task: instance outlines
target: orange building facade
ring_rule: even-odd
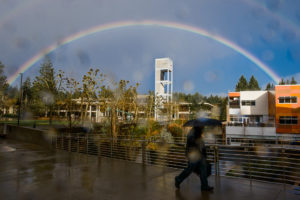
[[[275,85],[276,117],[276,132],[279,133],[289,133],[300,134],[300,85],[277,85],[276,87]]]

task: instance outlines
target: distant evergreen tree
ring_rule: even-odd
[[[292,79],[290,83],[292,85],[296,85],[297,83],[297,82],[293,76]]]
[[[290,81],[287,79],[285,84],[288,85],[290,84]]]
[[[23,99],[22,101],[24,102],[25,106],[26,107],[28,103],[32,101],[33,95],[33,91],[32,87],[31,80],[28,76],[27,78],[23,84],[22,90],[23,92]]]
[[[280,82],[279,81],[279,85],[285,85],[285,82],[283,78],[282,78]]]
[[[274,84],[272,83],[268,83],[265,89],[266,90],[274,90]]]
[[[259,86],[258,82],[253,75],[252,75],[249,82],[248,87],[249,90],[261,90],[260,86]]]
[[[57,83],[55,78],[56,76],[55,70],[51,61],[49,58],[46,58],[44,62],[42,63],[39,71],[39,75],[35,77],[35,80],[33,81],[33,85],[35,92],[40,94],[38,95],[42,95],[43,94],[39,92],[43,92],[49,96],[46,97],[40,96],[40,98],[44,98],[44,102],[46,106],[47,108],[48,106],[49,118],[49,124],[52,124],[52,120],[55,103],[58,91],[57,88]]]
[[[240,91],[248,90],[248,83],[245,77],[242,75],[239,80],[237,84],[236,83],[235,91],[239,92]]]

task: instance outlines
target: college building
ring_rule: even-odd
[[[300,125],[299,121],[300,115],[300,85],[276,85],[274,90],[266,91],[251,91],[229,92],[228,95],[227,130],[227,135],[235,135],[240,134],[245,136],[249,135],[272,136],[283,134],[300,134]]]

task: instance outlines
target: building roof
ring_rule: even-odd
[[[229,97],[240,97],[240,92],[229,92]]]

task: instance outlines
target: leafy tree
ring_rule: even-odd
[[[110,89],[111,88],[105,85],[102,85],[98,95],[98,98],[100,102],[100,109],[103,114],[104,112],[104,116],[106,116],[110,111],[109,103],[110,99],[113,97],[113,91]]]
[[[18,99],[19,97],[19,89],[15,86],[16,87],[9,86],[6,90],[6,97],[9,99]]]
[[[248,83],[245,77],[242,75],[239,80],[235,88],[235,91],[240,92],[238,91],[243,91],[248,89]]]
[[[227,113],[226,112],[227,100],[229,100],[225,97],[221,97],[216,95],[217,96],[210,95],[209,97],[205,98],[205,102],[209,103],[209,104],[213,105],[213,108],[210,107],[209,109],[212,111],[212,117],[213,117],[220,120],[226,120]]]
[[[292,85],[296,85],[297,83],[297,82],[293,76],[292,79],[290,83]]]
[[[8,87],[7,78],[4,74],[4,68],[5,68],[4,64],[1,63],[1,60],[0,63],[0,91],[4,93],[5,89],[9,88]]]
[[[51,61],[47,58],[42,64],[40,69],[39,71],[39,75],[35,77],[35,79],[33,83],[35,91],[35,93],[39,93],[38,94],[42,100],[42,102],[46,107],[47,108],[46,112],[47,114],[49,109],[49,123],[52,124],[53,113],[55,104],[56,104],[57,98],[61,85],[62,80],[62,76],[60,74],[57,78],[56,75],[55,70]]]
[[[27,77],[23,84],[22,90],[23,94],[22,96],[23,96],[24,107],[26,108],[31,103],[33,96],[32,86],[31,81],[29,77]]]
[[[79,87],[80,83],[75,80],[74,78],[69,78],[67,77],[63,80],[67,83],[64,84],[66,85],[64,88],[65,93],[65,97],[64,101],[66,108],[67,112],[67,116],[69,124],[69,128],[71,131],[73,122],[72,119],[73,112],[76,108],[76,102],[74,102],[74,97],[75,99],[80,92],[81,92],[81,88]]]
[[[227,112],[228,98],[226,97],[222,98],[221,96],[220,99],[221,97],[221,101],[219,105],[220,107],[220,120],[224,120],[225,121],[227,117]]]
[[[88,109],[91,105],[92,101],[96,99],[97,97],[97,92],[101,87],[102,84],[105,79],[105,76],[102,72],[101,74],[99,69],[97,69],[95,70],[91,68],[87,73],[87,74],[83,76],[82,83],[82,91],[81,104],[81,108],[82,112],[83,112],[83,101],[86,101],[87,103],[85,106],[84,113],[82,113],[81,112],[82,119],[86,119],[87,117],[87,111]]]
[[[19,89],[17,87],[13,87],[9,86],[8,87],[5,92],[4,97],[4,101],[2,103],[2,107],[5,108],[6,108],[5,110],[10,107],[16,107],[14,106],[19,105]]]
[[[260,88],[258,82],[253,75],[252,75],[249,82],[248,86],[248,90],[260,90]]]
[[[6,91],[8,87],[7,79],[5,75],[4,74],[4,69],[5,67],[1,62],[0,60],[0,106],[1,104],[0,110],[0,114],[3,113],[4,108],[5,96]]]
[[[148,96],[146,100],[146,116],[148,119],[153,117],[154,116],[155,102],[155,98],[154,91],[149,91],[148,94]]]
[[[163,109],[163,104],[164,100],[162,96],[156,95],[154,97],[154,108],[155,118],[157,121],[157,117],[162,114],[164,110]]]
[[[118,114],[122,119],[123,120],[127,121],[133,119],[136,123],[137,119],[137,88],[139,85],[138,83],[133,86],[129,85],[129,81],[124,80],[120,80],[119,83],[114,83],[115,87],[113,91],[109,106],[110,107],[111,131],[113,138],[117,137],[117,126],[119,122]],[[131,112],[133,111],[134,113]]]
[[[211,95],[207,97],[202,95],[198,93],[193,94],[175,93],[174,96],[174,100],[178,102],[182,102],[191,103],[189,104],[188,105],[188,110],[191,112],[189,118],[192,119],[198,117],[197,115],[201,110],[204,111],[208,111],[212,112],[212,116],[221,120],[226,120],[226,114],[227,98],[224,97]]]

